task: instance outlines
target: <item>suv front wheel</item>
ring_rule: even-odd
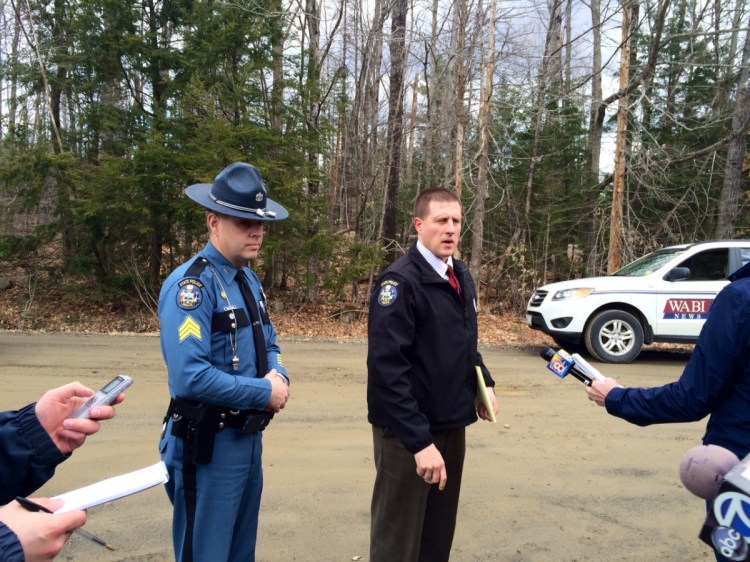
[[[640,353],[644,339],[643,329],[637,318],[630,313],[620,310],[606,310],[597,314],[588,324],[585,330],[584,339],[587,350],[595,358],[606,363],[628,363],[634,360]]]

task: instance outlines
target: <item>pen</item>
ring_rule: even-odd
[[[24,497],[18,496],[15,499],[19,504],[27,510],[33,512],[43,512],[52,514],[53,512],[45,507]],[[81,528],[76,528],[74,532],[89,540],[98,544],[114,552],[115,548],[99,537]]]

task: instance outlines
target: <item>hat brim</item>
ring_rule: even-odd
[[[251,220],[264,221],[277,221],[285,219],[289,216],[288,212],[283,206],[266,196],[266,207],[263,215],[253,211],[245,211],[222,205],[213,200],[210,195],[212,184],[201,183],[188,186],[185,190],[186,195],[192,200],[207,209],[219,213],[227,215]],[[274,213],[273,217],[270,213]]]

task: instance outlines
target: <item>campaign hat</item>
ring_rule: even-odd
[[[281,205],[268,197],[267,189],[259,171],[252,165],[241,162],[235,162],[222,170],[214,179],[213,184],[201,183],[188,186],[185,190],[186,195],[191,199],[207,209],[223,214],[246,219],[262,221],[276,221],[286,219],[289,212]]]

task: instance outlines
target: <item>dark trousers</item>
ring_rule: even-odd
[[[371,525],[370,562],[448,562],[454,534],[465,453],[465,428],[433,432],[434,443],[444,458],[447,472],[447,484],[445,490],[440,491],[437,484],[429,485],[417,475],[414,455],[409,453],[389,429],[373,425],[373,438],[376,475],[371,506]]]

